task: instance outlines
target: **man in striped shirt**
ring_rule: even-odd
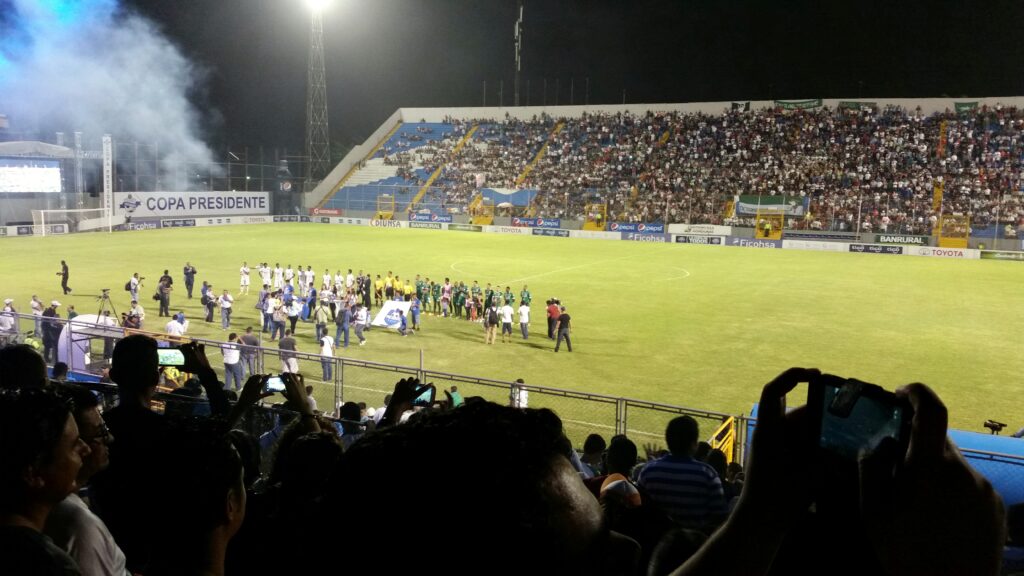
[[[690,416],[680,416],[669,422],[665,434],[670,454],[647,464],[639,474],[638,483],[654,503],[683,527],[709,532],[724,519],[727,513],[727,507],[719,477],[713,468],[693,457],[698,444],[699,430],[697,422]]]

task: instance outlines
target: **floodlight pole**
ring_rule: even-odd
[[[520,106],[520,82],[521,60],[521,51],[523,40],[522,36],[523,10],[523,2],[520,0],[518,2],[518,18],[514,27],[515,55],[514,99],[514,107]]]
[[[312,15],[307,81],[306,118],[306,149],[307,163],[306,178],[309,183],[325,178],[330,168],[330,151],[324,55],[322,10],[314,9]]]

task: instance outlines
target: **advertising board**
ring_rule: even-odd
[[[723,245],[725,239],[721,236],[691,235],[674,235],[674,243],[702,244],[707,245]]]
[[[156,217],[169,218],[185,216],[224,216],[266,214],[270,213],[269,192],[233,192],[114,192],[114,213],[136,218],[143,217]]]

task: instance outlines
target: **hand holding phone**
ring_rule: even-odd
[[[264,392],[268,394],[278,393],[282,393],[285,391],[286,387],[281,375],[276,376],[267,376],[264,385]]]

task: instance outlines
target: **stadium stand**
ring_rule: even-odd
[[[983,105],[970,110],[924,113],[917,109],[865,104],[857,107],[822,107],[804,110],[765,108],[750,111],[730,110],[717,114],[672,112],[618,113],[585,112],[578,118],[535,117],[529,120],[449,119],[441,123],[403,124],[377,153],[385,165],[398,168],[382,178],[377,165],[366,163],[367,178],[349,182],[327,201],[327,206],[359,209],[376,193],[394,193],[395,187],[421,187],[439,169],[423,206],[432,212],[463,213],[478,194],[522,208],[524,199],[537,217],[582,219],[588,203],[608,203],[608,221],[652,222],[656,221],[751,225],[755,215],[732,209],[737,200],[790,206],[788,227],[825,230],[926,234],[933,230],[939,213],[968,216],[976,233],[1013,238],[1024,216],[1024,201],[1020,195],[1023,113],[1020,108]],[[458,143],[475,128],[467,145],[458,148]],[[399,205],[407,208],[406,194],[397,195]],[[941,200],[936,201],[936,188],[941,188]]]

